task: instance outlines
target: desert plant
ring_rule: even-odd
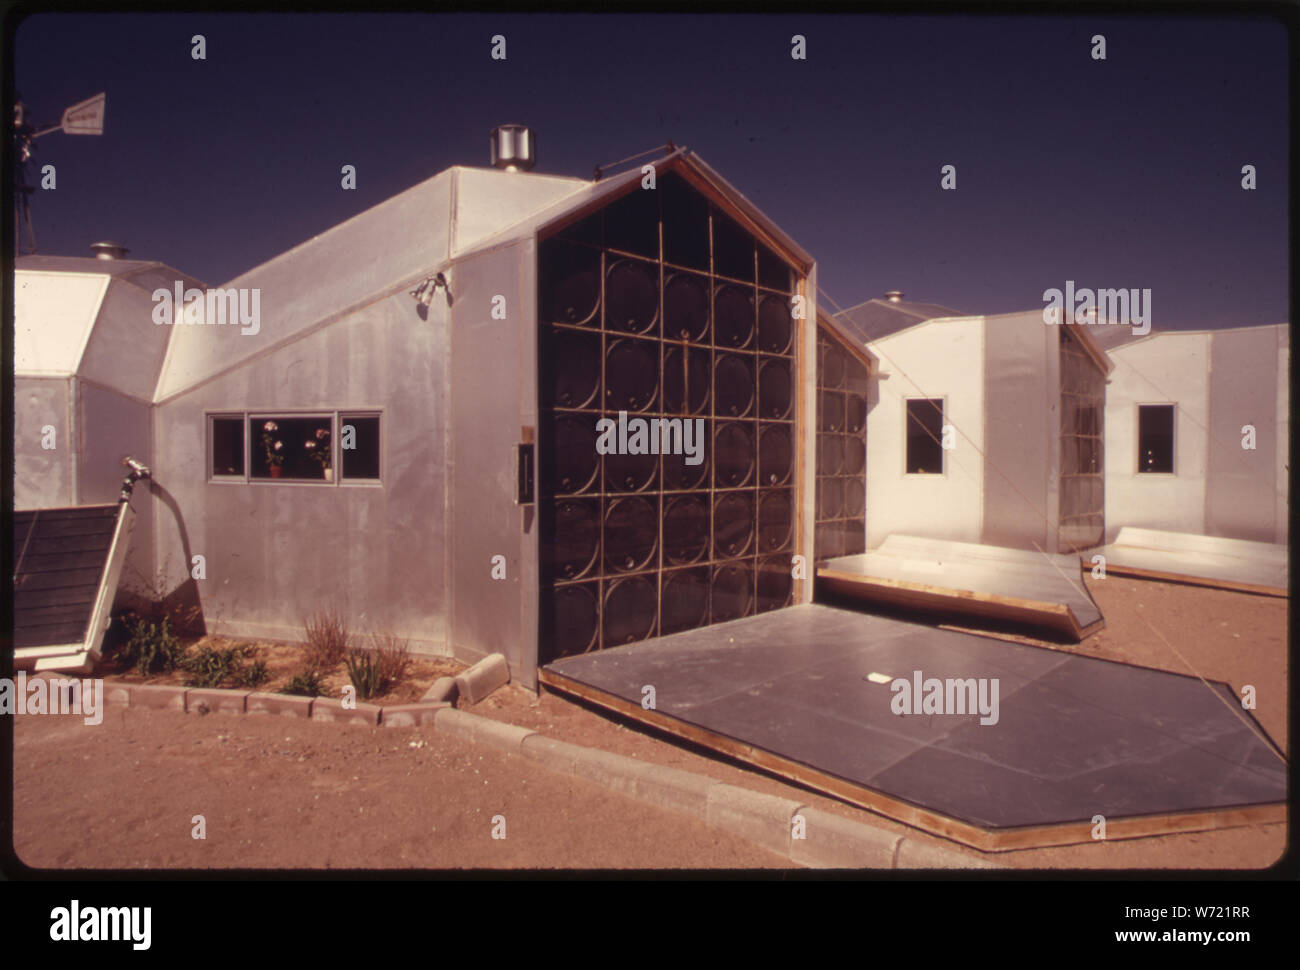
[[[216,648],[206,645],[200,646],[195,652],[181,659],[180,666],[189,675],[186,679],[186,686],[214,688],[228,683],[232,686],[257,686],[266,680],[269,675],[264,659],[258,658],[250,665],[243,662],[258,653],[258,648],[250,643],[226,648]]]
[[[317,668],[309,667],[294,675],[280,691],[280,693],[307,696],[319,696],[326,693],[323,676]]]
[[[268,680],[270,675],[265,659],[259,657],[250,664],[241,667],[231,678],[232,686],[253,688],[261,686]]]
[[[119,669],[133,669],[141,676],[172,671],[181,664],[186,648],[170,629],[169,619],[165,617],[158,623],[133,614],[125,619],[125,626],[130,636],[118,655]]]
[[[369,636],[370,649],[356,648],[350,649],[344,659],[350,679],[359,696],[365,700],[384,693],[401,683],[409,667],[410,661],[408,642],[389,633],[380,634],[376,633]]]
[[[371,651],[359,648],[350,650],[344,659],[351,682],[360,697],[364,699],[372,698],[382,692],[381,671],[378,657]]]
[[[335,667],[343,660],[351,645],[352,637],[342,616],[334,609],[318,611],[304,621],[306,641],[306,666],[326,673]]]
[[[378,659],[381,681],[389,688],[398,686],[405,678],[411,662],[408,641],[389,633],[374,633],[370,637],[372,649]]]

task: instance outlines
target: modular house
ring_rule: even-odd
[[[534,174],[528,139],[515,129],[494,132],[494,169],[455,166],[212,290],[164,266],[116,261],[58,261],[62,299],[93,303],[95,288],[137,272],[142,282],[107,325],[79,309],[97,380],[109,387],[129,371],[132,397],[93,410],[106,422],[99,432],[79,436],[57,470],[29,442],[40,407],[25,408],[20,426],[18,507],[87,502],[115,488],[128,452],[152,467],[149,491],[137,490],[134,505],[149,527],[136,531],[131,556],[150,590],[196,606],[209,630],[242,637],[301,640],[305,616],[337,607],[356,629],[393,632],[419,651],[472,659],[503,651],[517,679],[534,686],[539,662],[809,601],[815,541],[843,551],[864,542],[865,395],[871,356],[837,322],[817,312],[814,260],[696,154],[671,146],[652,165],[592,180]],[[19,302],[19,342],[43,347],[35,307]],[[32,276],[46,267],[24,259],[19,269]],[[103,485],[72,489],[75,474]],[[818,422],[819,400],[835,414]],[[79,282],[83,262],[96,274]]]
[[[963,316],[940,306],[904,303],[897,291],[842,312],[835,318],[867,340],[880,365],[871,385],[867,418],[867,546],[874,549],[893,534],[1055,552],[1087,549],[1103,541],[1103,411],[1110,362],[1084,327],[1045,324],[1042,311],[982,316]]]

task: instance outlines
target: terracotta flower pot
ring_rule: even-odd
[[[283,469],[281,465],[276,465],[274,464],[270,466],[270,477],[273,479],[277,479],[281,478]]]

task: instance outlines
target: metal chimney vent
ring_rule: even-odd
[[[892,290],[886,292],[884,295],[887,300],[892,303],[897,303],[901,302],[904,295],[902,291]]]
[[[115,260],[124,258],[129,251],[123,244],[111,241],[102,241],[92,244],[90,247],[96,258],[106,260]]]
[[[521,125],[504,125],[493,128],[490,138],[492,165],[496,168],[511,172],[532,170],[536,162],[535,137],[531,129]]]

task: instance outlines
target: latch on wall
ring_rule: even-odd
[[[517,482],[516,505],[533,505],[534,499],[534,427],[522,427],[521,432],[522,441],[516,447],[516,474]]]

